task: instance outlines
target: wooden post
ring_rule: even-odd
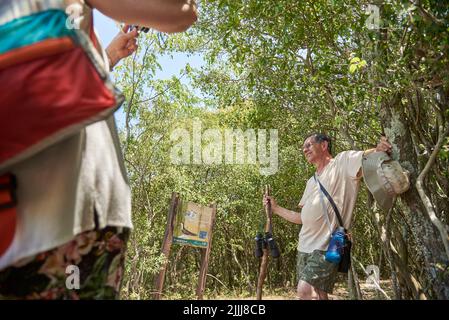
[[[268,249],[264,248],[263,250],[263,254],[262,259],[260,266],[258,280],[256,292],[257,298],[257,300],[262,300],[263,283],[265,279],[266,275],[267,268],[268,262]]]
[[[266,277],[268,262],[268,248],[264,246],[263,250],[263,254],[262,259],[260,266],[258,279],[256,293],[256,299],[258,300],[262,300],[262,298],[263,284]],[[269,202],[265,207],[266,221],[265,228],[265,232],[269,232],[271,228],[271,220],[272,214],[271,209],[271,205]],[[269,186],[265,186],[265,195],[270,196],[271,192],[270,188]]]
[[[201,259],[202,259],[197,290],[197,299],[202,301],[205,288],[207,271],[208,270],[208,266],[212,243],[212,237],[213,229],[215,222],[216,212],[217,208],[216,204],[212,204],[212,209],[211,226],[208,235],[207,240],[208,238],[208,244],[206,248],[202,250]]]
[[[155,287],[156,291],[154,295],[154,300],[159,300],[161,295],[164,283],[166,270],[168,263],[171,247],[173,239],[174,221],[175,221],[176,213],[179,201],[179,194],[174,192],[173,191],[170,206],[168,214],[168,219],[161,251],[165,256],[165,261],[161,267],[159,274],[155,281]]]

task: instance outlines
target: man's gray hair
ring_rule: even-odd
[[[329,154],[333,155],[332,154],[332,141],[331,137],[323,133],[313,133],[309,135],[308,135],[306,139],[306,140],[311,137],[313,137],[315,142],[320,143],[326,141],[328,142],[327,151],[328,149]]]

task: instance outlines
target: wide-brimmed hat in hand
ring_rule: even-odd
[[[378,204],[383,210],[388,211],[392,208],[395,198],[409,189],[410,184],[408,171],[404,170],[398,162],[390,158],[386,152],[374,152],[367,155],[364,155],[362,161],[362,169],[365,183]]]

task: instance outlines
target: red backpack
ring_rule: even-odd
[[[91,9],[81,3],[84,15],[80,29],[71,28],[71,18],[66,12],[67,6],[65,0],[2,0],[0,6],[0,175],[6,173],[10,166],[31,156],[53,144],[79,131],[87,125],[110,116],[123,103],[123,98],[110,81],[105,61],[96,48],[98,43],[93,31]],[[9,173],[0,177],[0,257],[13,239],[15,224],[15,209],[10,207],[15,201],[15,180]]]

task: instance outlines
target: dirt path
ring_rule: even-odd
[[[285,290],[278,290],[278,291],[269,293],[265,291],[262,297],[263,300],[296,300],[296,288],[290,288]],[[386,300],[387,298],[381,293],[377,290],[371,285],[362,282],[360,285],[363,297],[363,300]],[[347,288],[347,284],[343,282],[336,284],[333,295],[329,295],[329,300],[349,300],[349,294]],[[253,296],[221,296],[219,297],[212,297],[208,299],[221,300],[253,300],[256,298]],[[391,299],[393,296],[391,286],[391,282],[388,280],[380,280],[380,286]]]

